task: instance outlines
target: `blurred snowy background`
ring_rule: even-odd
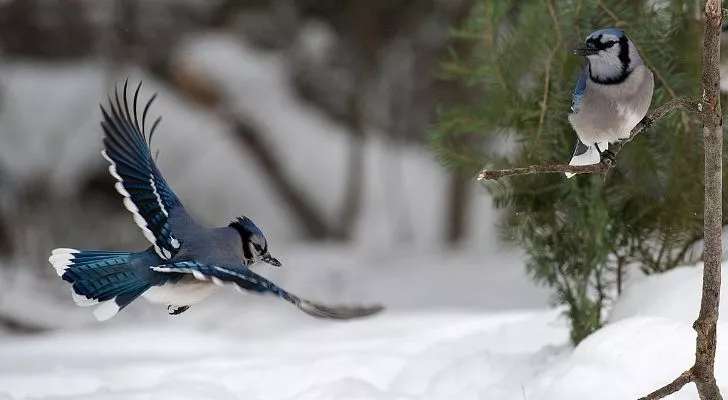
[[[561,310],[550,308],[546,290],[534,286],[525,275],[522,252],[497,240],[497,217],[483,188],[442,169],[427,150],[426,135],[436,105],[468,95],[459,88],[434,80],[432,72],[448,47],[448,28],[464,19],[473,2],[467,0],[0,0],[0,399],[581,399],[635,398],[675,377],[691,361],[693,333],[690,327],[698,306],[700,269],[688,267],[633,282],[616,305],[608,326],[572,349]],[[100,103],[128,78],[131,85],[143,80],[142,98],[159,93],[150,115],[164,117],[153,142],[160,168],[189,211],[206,225],[223,225],[242,213],[254,219],[267,235],[273,253],[285,267],[258,270],[294,293],[319,301],[384,303],[388,311],[375,318],[345,323],[313,320],[274,298],[223,292],[173,318],[163,309],[138,300],[106,324],[95,322],[90,310],[74,306],[68,289],[46,261],[53,247],[135,250],[149,246],[116,194],[101,155]],[[719,383],[728,379],[727,361],[718,349]],[[673,398],[697,399],[693,388]],[[671,359],[653,364],[669,348]]]
[[[325,299],[386,301],[391,307],[465,306],[479,308],[542,307],[547,297],[524,281],[517,262],[510,270],[495,264],[504,256],[519,258],[495,240],[491,207],[483,189],[442,169],[426,149],[427,127],[433,122],[435,101],[458,93],[431,77],[439,57],[447,50],[449,27],[468,12],[468,2],[381,2],[201,1],[4,1],[0,10],[0,119],[1,251],[4,275],[0,311],[3,324],[29,330],[78,325],[71,315],[87,316],[87,310],[53,311],[48,318],[18,310],[17,303],[37,303],[41,309],[68,304],[67,290],[49,267],[46,256],[53,247],[140,249],[148,245],[122,204],[101,156],[100,103],[128,78],[132,87],[142,80],[142,102],[158,92],[150,117],[163,116],[152,150],[159,151],[158,165],[191,213],[208,226],[221,226],[243,213],[258,223],[267,235],[273,252],[287,267],[267,273],[292,290]],[[482,271],[488,269],[523,288],[522,299],[516,302],[504,298],[503,286]],[[144,311],[136,304],[125,312],[127,320]],[[41,281],[50,281],[44,290],[29,287]],[[488,300],[478,292],[493,292]]]

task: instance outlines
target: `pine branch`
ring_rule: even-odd
[[[702,83],[704,91],[702,103],[708,107],[702,111],[705,158],[704,253],[703,257],[704,265],[701,304],[698,317],[693,326],[697,333],[695,362],[693,366],[673,382],[642,399],[660,399],[677,391],[690,381],[695,382],[700,400],[723,400],[715,378],[714,369],[717,340],[717,324],[719,309],[721,277],[722,229],[722,116],[720,101],[720,38],[723,15],[722,0],[707,0],[705,6]]]
[[[576,174],[605,172],[615,165],[608,159],[604,159],[600,163],[591,165],[581,166],[575,166],[563,164],[553,164],[535,165],[497,170],[489,170],[485,169],[480,172],[477,179],[481,181],[499,179],[506,176],[540,173],[562,173],[567,172]],[[679,108],[698,113],[701,113],[703,109],[702,103],[679,97],[671,100],[665,103],[651,112],[631,130],[630,137],[621,141],[614,153],[616,155],[624,145],[634,139],[637,134],[650,128],[653,123],[662,118],[674,109]]]

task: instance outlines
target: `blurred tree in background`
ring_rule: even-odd
[[[440,67],[441,78],[467,86],[478,93],[472,101],[438,108],[439,122],[431,131],[431,146],[444,164],[471,178],[482,167],[499,168],[547,163],[568,163],[576,137],[567,120],[572,92],[585,59],[572,54],[572,49],[594,30],[605,27],[623,28],[656,76],[652,108],[674,97],[698,98],[700,94],[701,27],[699,2],[599,0],[494,1],[478,0],[464,23],[452,32],[458,44]],[[610,302],[620,293],[626,274],[635,267],[648,274],[672,269],[691,255],[702,237],[703,183],[703,147],[699,121],[684,111],[675,111],[626,146],[619,154],[616,167],[606,175],[579,175],[569,180],[562,174],[532,174],[503,179],[486,185],[497,207],[510,210],[502,225],[503,238],[522,244],[528,255],[527,268],[533,279],[552,288],[555,303],[565,305],[571,322],[572,342],[577,343],[602,325]]]

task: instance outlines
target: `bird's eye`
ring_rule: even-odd
[[[609,41],[605,43],[605,46],[608,48],[612,47],[617,43],[614,41]]]

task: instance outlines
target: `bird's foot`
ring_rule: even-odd
[[[185,306],[179,306],[169,305],[168,308],[168,313],[171,315],[178,315],[184,312],[191,307],[187,305]]]
[[[646,130],[650,128],[653,125],[654,121],[653,119],[647,116],[645,116],[642,120],[641,122],[644,127],[644,130]]]
[[[610,165],[614,165],[616,162],[616,157],[614,153],[607,149],[607,150],[602,151],[600,154],[600,162]]]

